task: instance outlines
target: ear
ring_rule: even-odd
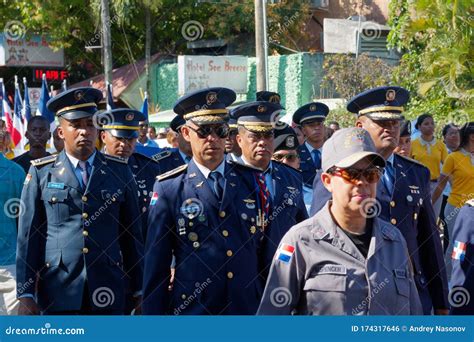
[[[327,190],[332,193],[332,185],[331,183],[332,177],[330,174],[326,173],[322,173],[321,175],[321,179],[322,183]]]
[[[62,125],[59,125],[57,128],[57,132],[58,136],[61,140],[65,140],[65,139],[64,133]]]
[[[359,128],[363,128],[363,124],[361,120],[359,119],[358,118],[355,124],[356,127]]]
[[[29,141],[30,139],[30,135],[28,131],[25,132],[25,136]]]
[[[237,133],[239,134],[236,134],[236,140],[240,148],[242,148],[243,142],[243,135],[242,137],[241,133]]]
[[[105,144],[105,140],[106,132],[104,131],[100,131],[100,137],[101,141]]]
[[[190,128],[185,125],[183,125],[180,130],[181,132],[181,134],[186,141],[189,142],[191,141],[190,132]]]

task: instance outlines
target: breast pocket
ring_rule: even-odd
[[[394,269],[393,272],[393,276],[396,292],[396,301],[395,305],[396,311],[394,312],[398,315],[410,315],[410,281],[408,277],[408,273],[406,269]]]
[[[303,290],[304,290],[307,302],[308,312],[312,314],[335,315],[344,313],[345,311],[344,307],[346,302],[346,293],[347,279],[346,274],[317,274],[314,276],[306,280]]]
[[[47,212],[48,223],[53,224],[64,222],[69,218],[70,214],[70,209],[71,203],[68,189],[45,189],[42,193],[42,199],[45,203],[45,207]]]

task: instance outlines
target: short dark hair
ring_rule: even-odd
[[[461,127],[460,132],[460,142],[459,149],[463,148],[468,144],[469,140],[469,136],[472,134],[474,134],[474,122],[468,122]]]
[[[458,126],[453,123],[449,123],[445,125],[442,130],[442,136],[445,137],[448,133],[449,129],[453,128],[459,130],[459,126]]]
[[[38,115],[36,116],[31,117],[27,124],[27,130],[29,130],[32,124],[37,121],[42,121],[48,128],[50,125],[49,121],[46,117]]]
[[[433,116],[432,115],[428,113],[425,113],[418,116],[415,126],[416,129],[419,129],[419,127],[423,122],[424,120],[428,118],[432,118],[433,120]]]
[[[153,126],[151,125],[150,124],[148,128],[151,128],[156,135],[156,128]]]

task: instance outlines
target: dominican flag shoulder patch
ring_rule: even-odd
[[[464,242],[459,241],[455,241],[452,254],[452,259],[463,261],[466,254],[467,244]]]
[[[286,263],[289,263],[294,253],[295,247],[291,245],[284,243],[283,244],[282,243],[277,251],[275,259],[278,260],[282,261]]]
[[[158,199],[158,194],[157,192],[153,192],[153,194],[151,198],[150,205],[155,205]]]

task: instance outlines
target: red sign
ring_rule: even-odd
[[[68,73],[66,70],[50,69],[46,70],[42,69],[34,69],[34,80],[37,81],[41,81],[43,73],[46,74],[46,79],[48,82],[63,81],[63,80],[68,78]]]

